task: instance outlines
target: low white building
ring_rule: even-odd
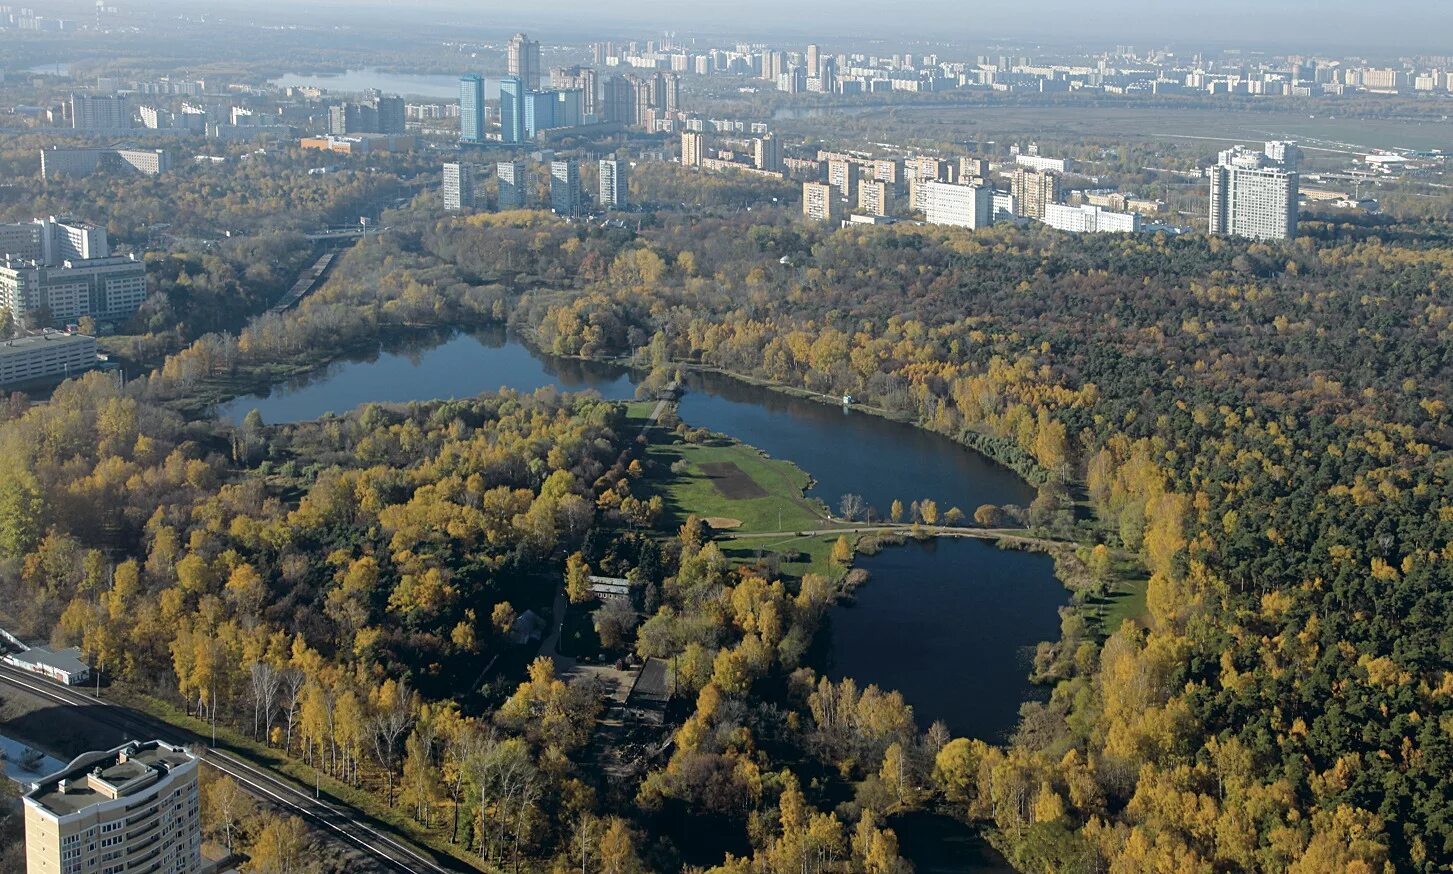
[[[6,655],[3,660],[5,664],[33,673],[38,674],[68,685],[77,685],[87,682],[91,677],[91,667],[82,660],[80,650],[73,647],[56,651],[44,646],[35,646],[18,653]]]
[[[1046,204],[1043,223],[1060,230],[1075,233],[1138,233],[1141,229],[1141,216],[1136,213],[1118,213],[1090,204],[1071,206],[1059,204]]]

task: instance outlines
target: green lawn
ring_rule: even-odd
[[[741,522],[734,530],[741,533],[808,530],[825,526],[821,509],[802,495],[810,481],[806,473],[790,463],[768,458],[754,448],[740,443],[717,440],[707,444],[653,442],[647,453],[652,462],[649,486],[665,500],[671,527],[678,525],[692,512],[701,517]],[[672,464],[684,459],[688,469],[682,474],[671,473]]]
[[[1107,635],[1120,627],[1127,618],[1143,625],[1147,618],[1146,595],[1148,580],[1142,576],[1128,579],[1122,578],[1116,581],[1105,598],[1093,600],[1086,605],[1086,615]]]

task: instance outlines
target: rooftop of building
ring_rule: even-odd
[[[196,760],[196,756],[179,747],[159,741],[133,742],[109,750],[85,753],[71,761],[64,769],[34,782],[30,791],[24,796],[26,800],[57,816],[64,816],[82,811],[90,806],[134,794],[161,780],[173,770]]]
[[[73,674],[89,672],[90,667],[81,657],[81,651],[74,647],[58,650],[54,650],[44,646],[32,646],[24,651],[7,656],[11,660],[28,664],[42,665]]]
[[[79,344],[87,342],[94,343],[94,338],[83,334],[52,331],[24,336],[0,342],[0,357],[25,354],[44,344]]]

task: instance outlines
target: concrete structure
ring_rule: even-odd
[[[1299,173],[1271,163],[1270,148],[1263,152],[1256,152],[1239,146],[1220,152],[1217,165],[1209,170],[1210,205],[1209,230],[1213,235],[1236,236],[1262,240],[1283,240],[1295,238],[1297,229]]]
[[[629,206],[629,194],[628,183],[629,171],[627,162],[617,159],[601,159],[598,164],[599,180],[598,203],[602,208],[623,209]]]
[[[540,87],[541,67],[541,54],[539,42],[531,40],[523,33],[516,33],[510,40],[507,46],[507,69],[510,76],[518,78],[522,82],[525,89],[536,90]]]
[[[873,215],[885,215],[892,209],[892,191],[888,182],[876,181],[859,181],[858,188],[857,207]]]
[[[514,76],[509,76],[501,80],[500,87],[501,142],[511,144],[524,142],[526,138],[525,127],[525,95],[526,89],[521,78]]]
[[[0,343],[0,385],[18,384],[58,376],[68,376],[90,369],[97,362],[95,338],[83,335],[48,332]],[[74,647],[58,650],[42,646],[34,646],[3,657],[4,664],[41,675],[68,685],[79,685],[91,679],[91,667],[81,659],[81,650]]]
[[[1078,206],[1068,206],[1060,204],[1048,204],[1045,208],[1044,223],[1059,230],[1075,233],[1111,232],[1120,233],[1138,233],[1141,229],[1141,218],[1139,214],[1112,212],[1101,207],[1089,204]]]
[[[1016,168],[1013,175],[1011,191],[1017,202],[1018,215],[1029,218],[1043,219],[1046,205],[1059,202],[1061,197],[1061,180],[1058,174],[1048,171],[1040,171],[1021,166]]]
[[[551,161],[550,195],[551,208],[557,215],[570,216],[578,215],[582,207],[578,164],[574,159]]]
[[[103,169],[114,169],[138,172],[147,175],[157,175],[172,169],[172,155],[167,149],[146,149],[126,147],[115,147],[107,149],[67,149],[54,147],[41,150],[41,173],[43,179],[51,179],[60,176],[85,176]]]
[[[803,215],[809,219],[819,221],[831,221],[839,215],[839,201],[832,186],[824,183],[806,182],[803,185]]]
[[[501,210],[523,208],[528,201],[527,192],[528,182],[525,162],[520,160],[498,162],[496,166],[496,174],[498,186],[497,208]]]
[[[852,203],[856,200],[860,175],[859,164],[843,159],[830,159],[827,164],[827,182],[835,191],[837,197],[848,203]]]
[[[472,165],[460,162],[443,163],[442,174],[442,193],[445,209],[456,212],[473,208],[475,204],[474,177]]]
[[[132,126],[131,112],[125,96],[104,95],[72,94],[70,99],[72,124],[75,130],[108,131],[128,129]]]
[[[681,135],[681,157],[680,161],[683,166],[694,167],[701,167],[705,149],[705,136],[701,133],[690,131],[684,131]]]
[[[877,181],[888,183],[892,195],[901,195],[905,190],[906,183],[905,166],[902,158],[877,159],[873,163],[873,178]]]
[[[962,185],[933,181],[922,183],[923,209],[927,222],[973,229],[989,227],[994,222],[994,191],[985,186]]]
[[[147,295],[145,264],[133,256],[112,257],[104,229],[52,218],[24,224],[0,226],[0,309],[8,310],[19,325],[30,328],[69,323],[86,316],[104,320],[122,320],[135,313]]]
[[[1067,159],[1052,158],[1035,154],[1020,154],[1015,156],[1015,166],[1042,172],[1066,173],[1069,169],[1069,163]]]
[[[471,73],[460,77],[460,142],[475,144],[484,142],[486,129],[485,92],[485,80],[481,74]]]
[[[756,169],[780,173],[783,169],[783,159],[781,143],[773,134],[768,133],[761,137],[753,140],[753,160]]]
[[[200,802],[198,787],[199,757],[182,748],[159,741],[132,742],[108,751],[87,753],[71,761],[63,770],[36,781],[24,796],[27,870],[33,874],[115,874],[119,872],[163,872],[179,874],[202,871]]]
[[[347,155],[358,155],[379,152],[397,152],[414,150],[417,140],[411,135],[400,135],[372,133],[343,136],[330,135],[319,137],[305,137],[300,140],[300,147],[304,150],[314,150],[327,151]]]

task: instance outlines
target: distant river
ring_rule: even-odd
[[[424,97],[441,100],[458,100],[460,93],[459,76],[392,73],[369,69],[358,69],[339,74],[309,74],[289,73],[269,81],[274,87],[318,87],[339,94],[358,94],[375,89],[387,94]],[[486,77],[486,99],[498,98],[498,77]]]

